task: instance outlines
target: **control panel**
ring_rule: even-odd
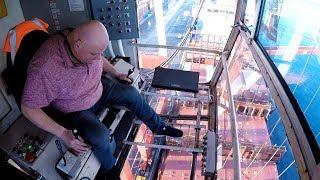
[[[29,163],[31,163],[35,161],[38,156],[42,153],[44,148],[46,145],[46,141],[38,136],[32,136],[28,134],[24,134],[18,141],[14,147],[12,149],[12,153],[16,155],[23,160]]]
[[[91,154],[91,150],[90,150],[85,153],[78,156],[75,155],[69,151],[66,152],[57,164],[56,167],[57,169],[69,178],[74,178],[79,172],[80,174],[81,167],[85,165],[86,161],[90,155]]]
[[[216,166],[216,137],[214,132],[209,130],[203,138],[203,144],[204,146],[203,151],[202,166],[201,164],[202,170],[202,175],[206,176],[213,177],[215,172]]]
[[[97,174],[100,167],[100,163],[97,158],[92,152],[90,156],[88,159],[82,169],[78,176],[75,178],[73,179],[82,180],[94,180],[96,175]]]
[[[96,0],[91,2],[93,18],[101,22],[107,29],[110,36],[110,40],[128,39],[137,38],[139,37],[138,25],[137,14],[137,4],[136,0]]]

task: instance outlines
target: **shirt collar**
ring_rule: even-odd
[[[62,39],[62,44],[63,48],[62,48],[64,52],[63,54],[64,54],[63,58],[64,62],[63,62],[67,69],[68,68],[80,66],[87,66],[87,64],[86,63],[82,63],[80,62],[75,59],[74,58],[71,53],[68,46],[66,41]]]

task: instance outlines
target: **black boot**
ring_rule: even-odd
[[[166,135],[172,137],[181,137],[183,136],[183,132],[180,130],[176,128],[170,126],[166,126],[156,134],[161,135]]]
[[[121,180],[120,177],[119,173],[115,166],[113,166],[107,173],[100,171],[98,175],[96,176],[95,180]]]
[[[108,179],[113,180],[121,180],[120,178],[120,174],[114,165],[106,174],[106,180],[110,180]]]

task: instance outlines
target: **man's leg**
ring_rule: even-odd
[[[110,140],[110,133],[103,123],[101,123],[93,111],[89,109],[84,111],[70,113],[66,115],[66,118],[70,119],[73,127],[78,130],[79,134],[84,140],[87,144],[91,145],[91,149],[99,160],[101,164],[101,168],[105,173],[113,167],[115,163],[115,159],[113,155],[116,145],[114,139]]]
[[[166,129],[166,124],[156,113],[149,105],[146,101],[134,87],[129,85],[114,82],[110,82],[112,80],[103,80],[104,87],[109,87],[110,87],[109,83],[114,83],[111,89],[104,88],[104,94],[101,100],[102,104],[112,104],[117,105],[124,106],[128,108],[135,113],[136,116],[141,120],[155,133],[178,137],[182,136],[182,131],[168,127],[170,129]],[[170,132],[164,132],[164,130]]]

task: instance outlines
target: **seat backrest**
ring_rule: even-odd
[[[39,30],[34,30],[24,36],[16,53],[14,60],[14,64],[12,64],[11,58],[11,54],[7,52],[7,68],[3,71],[2,76],[7,86],[7,94],[13,94],[14,97],[19,108],[21,104],[21,98],[26,80],[27,76],[27,72],[30,61],[35,53],[39,48],[50,36],[49,34],[43,31]]]

